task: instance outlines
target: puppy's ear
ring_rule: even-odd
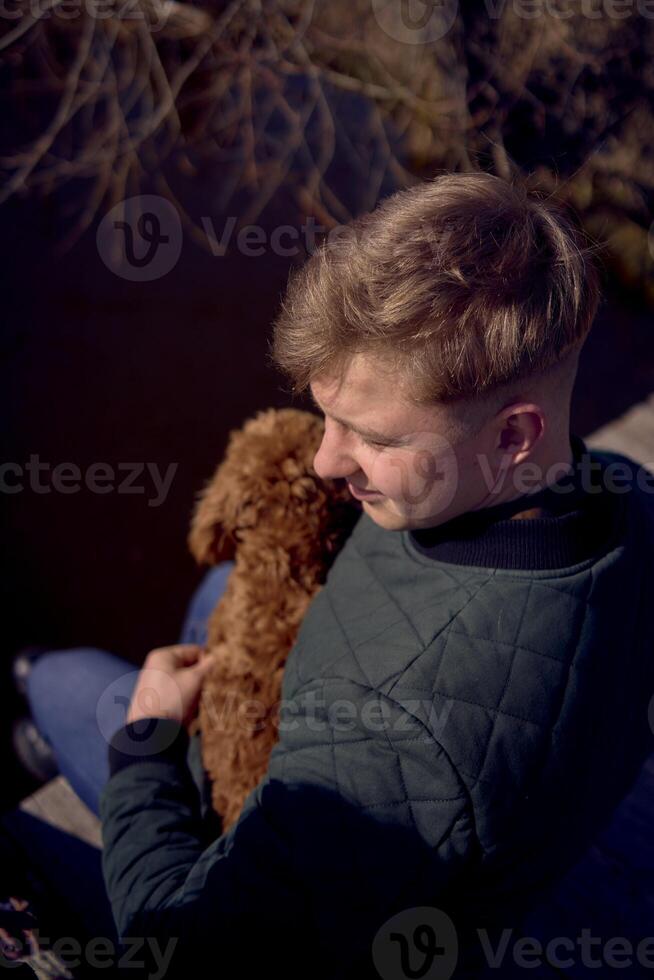
[[[226,516],[226,501],[224,491],[224,483],[218,479],[218,473],[214,477],[198,495],[193,514],[187,542],[190,551],[198,564],[214,565],[224,560],[232,560],[235,555],[235,540],[223,524]]]

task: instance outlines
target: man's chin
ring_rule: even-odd
[[[389,530],[418,530],[437,527],[449,520],[449,515],[440,513],[434,514],[420,515],[403,513],[396,510],[389,498],[384,497],[377,500],[361,501],[364,512],[379,526]]]
[[[405,516],[394,511],[389,508],[387,498],[382,497],[377,499],[364,500],[360,502],[366,514],[376,523],[381,527],[390,530],[406,530],[411,524]]]

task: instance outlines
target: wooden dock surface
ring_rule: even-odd
[[[29,814],[82,841],[95,848],[100,849],[102,845],[99,818],[79,799],[64,776],[59,775],[41,787],[30,796],[23,800],[17,809],[2,817],[0,820],[6,831],[21,824],[20,814]]]

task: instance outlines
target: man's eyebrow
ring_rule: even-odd
[[[390,446],[400,446],[406,443],[406,437],[393,437],[383,434],[371,429],[359,427],[335,416],[329,415],[330,418],[347,428],[368,439],[386,444]],[[323,414],[328,415],[319,404],[310,386],[309,385],[308,392],[313,403]]]

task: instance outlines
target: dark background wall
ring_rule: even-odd
[[[78,492],[37,492],[24,476],[24,490],[1,493],[3,626],[0,665],[5,704],[0,728],[6,769],[4,792],[10,803],[33,788],[10,756],[10,723],[24,708],[10,692],[8,668],[11,652],[28,643],[50,643],[54,649],[88,644],[110,650],[139,665],[152,647],[177,642],[186,603],[202,575],[187,552],[186,537],[195,495],[220,460],[229,431],[259,409],[289,403],[283,380],[266,363],[266,343],[291,267],[306,256],[278,256],[268,247],[258,258],[233,250],[216,258],[185,237],[179,262],[164,278],[145,283],[129,282],[111,273],[97,253],[95,224],[67,254],[56,254],[64,223],[61,200],[14,199],[0,208],[2,291],[2,379],[4,460],[24,466],[34,454],[45,467],[39,481],[47,488],[55,465],[75,463],[83,475]],[[610,290],[583,354],[572,414],[572,429],[584,436],[654,390],[654,346],[649,315],[627,298]],[[156,489],[146,469],[133,480],[140,493],[117,491],[126,474],[120,464],[148,464],[176,468],[167,497],[155,507]],[[111,491],[100,495],[84,485],[84,475],[94,463],[107,463],[117,474]],[[261,217],[265,235],[290,218],[280,202]],[[220,228],[226,215],[211,215]]]

